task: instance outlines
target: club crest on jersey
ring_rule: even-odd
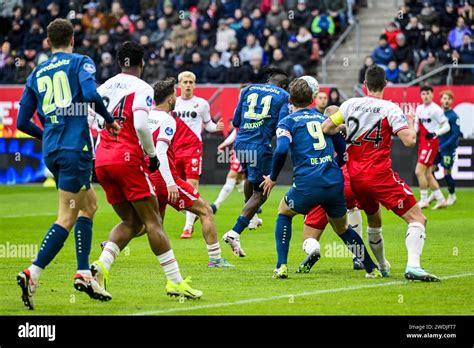
[[[149,95],[146,99],[147,106],[151,106],[152,104],[152,99]]]
[[[169,136],[171,136],[173,133],[173,129],[171,127],[167,127],[165,130],[165,133]]]
[[[91,73],[91,74],[96,72],[96,69],[94,65],[90,63],[85,63],[83,67],[83,68],[86,72]]]
[[[198,160],[194,158],[192,160],[192,166],[197,166],[198,162]]]

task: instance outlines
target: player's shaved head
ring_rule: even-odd
[[[51,48],[63,48],[67,47],[71,44],[71,40],[73,36],[74,30],[73,26],[71,22],[65,19],[58,18],[53,21],[47,26],[47,34]]]
[[[365,82],[367,89],[371,92],[382,92],[386,84],[387,83],[386,78],[385,70],[382,68],[374,64],[367,69],[365,76]]]
[[[283,89],[287,90],[290,83],[287,73],[280,69],[271,67],[269,68],[264,69],[264,72],[268,75],[268,79],[267,82],[277,86]]]
[[[329,106],[325,109],[324,114],[327,117],[329,117],[336,113],[339,109],[339,107],[334,105],[330,105],[332,106]]]
[[[124,70],[137,67],[142,67],[143,63],[143,59],[145,51],[142,45],[132,41],[125,41],[119,48],[117,52],[117,59],[120,67]]]
[[[309,106],[312,102],[313,98],[313,91],[309,85],[304,79],[299,78],[292,81],[289,86],[290,99],[290,103],[296,107],[300,107],[300,108]]]

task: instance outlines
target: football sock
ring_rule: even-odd
[[[239,234],[240,234],[248,227],[250,220],[243,216],[239,216],[232,230]]]
[[[92,236],[92,220],[86,217],[82,216],[77,219],[74,230],[76,250],[77,266],[77,270],[89,270],[89,256],[91,248]]]
[[[31,272],[30,273],[31,277],[34,283],[37,283],[43,270],[43,269],[33,264],[27,269]]]
[[[111,267],[116,258],[119,254],[120,253],[120,249],[117,244],[116,244],[112,242],[108,241],[105,245],[99,259],[107,270],[110,270]]]
[[[384,242],[382,234],[382,228],[376,228],[368,227],[367,229],[368,241],[371,249],[374,255],[378,262],[379,266],[384,266],[386,262],[384,252]]]
[[[289,246],[292,234],[292,218],[282,214],[278,214],[275,231],[276,247],[278,258],[277,264],[276,268],[279,268],[283,264],[287,264],[287,260],[288,256]]]
[[[219,260],[221,257],[221,250],[219,242],[217,242],[213,244],[207,244],[207,247],[209,259],[214,260]]]
[[[362,236],[362,218],[361,211],[357,208],[352,209],[348,210],[348,222],[352,227],[359,235],[360,236]]]
[[[424,189],[420,189],[420,200],[422,201],[426,201],[428,197],[428,190]]]
[[[434,196],[437,201],[441,201],[444,200],[444,197],[440,189],[438,189],[433,191]]]
[[[166,252],[162,254],[157,256],[158,259],[168,280],[176,284],[182,283],[183,279],[180,273],[178,264],[174,256],[172,249],[171,249]]]
[[[225,183],[221,189],[221,190],[217,198],[214,203],[214,204],[218,209],[220,206],[227,198],[232,192],[236,184],[236,179],[232,178],[227,178]]]
[[[305,253],[309,255],[310,254],[316,251],[319,252],[320,252],[320,243],[314,238],[308,238],[304,240],[303,245],[303,249]]]
[[[194,230],[193,229],[194,224],[196,219],[196,214],[192,213],[188,211],[186,211],[186,221],[184,229],[186,229],[190,231]]]
[[[445,180],[447,184],[448,190],[448,191],[450,194],[454,194],[455,192],[455,183],[454,179],[453,179],[451,174],[447,174],[449,175],[445,175]]]
[[[361,260],[367,272],[367,273],[371,273],[373,269],[377,267],[372,260],[368,252],[367,251],[362,239],[357,233],[356,231],[349,226],[347,230],[342,234],[338,236],[344,241],[344,242],[349,250],[357,257]]]
[[[417,221],[412,223],[408,224],[408,228],[406,236],[406,247],[408,251],[408,258],[407,267],[420,267],[420,258],[423,250],[424,242],[426,237],[425,230],[425,226]]]
[[[69,232],[61,226],[57,224],[53,224],[48,231],[43,240],[36,258],[33,262],[33,264],[43,269],[50,263],[61,249],[63,247],[64,243],[68,236]]]

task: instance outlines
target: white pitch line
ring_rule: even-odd
[[[406,284],[406,280],[401,281],[395,281],[384,283],[372,284],[331,289],[326,289],[310,292],[306,292],[294,294],[288,294],[275,296],[241,300],[232,302],[220,303],[194,306],[190,307],[181,307],[161,310],[124,314],[130,316],[137,316],[154,315],[171,313],[175,312],[190,311],[204,309],[226,307],[230,306],[261,302],[265,302],[293,297],[301,297],[322,294],[357,290],[390,286]],[[452,275],[441,277],[439,278],[443,280],[473,276],[474,273],[466,273],[462,274]]]
[[[16,218],[29,217],[48,216],[57,216],[57,213],[27,213],[25,214],[16,214],[6,215],[0,216],[0,219],[7,218]]]

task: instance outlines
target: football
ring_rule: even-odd
[[[300,78],[305,80],[313,91],[313,98],[315,98],[319,91],[319,84],[316,78],[306,75],[301,77]]]

